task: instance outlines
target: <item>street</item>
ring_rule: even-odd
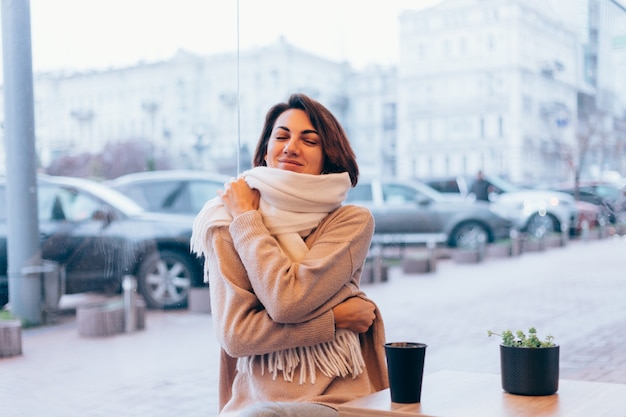
[[[390,268],[388,281],[362,285],[382,311],[388,341],[413,341],[427,343],[426,374],[443,369],[499,374],[499,339],[487,336],[487,331],[520,330],[536,327],[540,337],[551,333],[561,348],[561,378],[626,384],[626,238],[614,237],[600,240],[572,241],[566,246],[509,258],[488,258],[477,264],[457,264],[451,259],[440,260],[434,273],[404,275],[400,267]],[[180,311],[149,311],[145,330],[101,338],[79,337],[74,313],[68,310],[55,325],[23,330],[23,355],[0,359],[0,411],[10,417],[56,416],[71,417],[106,416],[195,417],[217,415],[218,346],[215,340],[210,315]]]

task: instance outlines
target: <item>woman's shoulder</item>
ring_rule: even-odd
[[[350,241],[362,237],[371,236],[374,232],[374,219],[370,211],[366,208],[362,206],[352,205],[342,205],[328,215],[318,227],[314,235],[320,237],[322,234],[328,237],[332,236],[343,241]]]
[[[369,209],[365,207],[351,204],[341,205],[335,212],[338,214],[343,215],[355,216],[372,217],[372,215]]]
[[[341,206],[332,212],[330,214],[326,219],[332,222],[339,222],[348,221],[351,223],[355,223],[366,224],[373,223],[373,216],[368,208],[361,206],[349,204]]]

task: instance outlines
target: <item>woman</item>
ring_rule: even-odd
[[[346,134],[332,113],[319,103],[302,94],[293,94],[286,103],[280,103],[270,108],[253,160],[255,167],[227,184],[219,197],[208,202],[195,220],[191,249],[206,256],[205,272],[210,284],[213,320],[222,350],[220,369],[220,416],[338,416],[336,405],[388,387],[384,350],[384,328],[378,310],[359,288],[359,281],[374,229],[372,214],[365,208],[342,204],[349,188],[357,183],[358,167]]]

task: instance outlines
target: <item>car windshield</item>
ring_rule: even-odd
[[[623,195],[622,191],[619,188],[605,185],[597,185],[593,186],[581,186],[581,190],[595,191],[596,194],[603,197],[616,200],[620,199]]]
[[[97,197],[109,203],[126,215],[129,216],[137,215],[145,211],[144,209],[132,200],[120,193],[104,185],[91,181],[85,181],[78,178],[66,178],[63,180],[55,180],[54,177],[49,177],[43,181],[47,181],[53,183],[58,183],[67,185],[78,184],[85,190]]]
[[[489,177],[488,180],[496,187],[504,192],[512,192],[523,191],[523,188],[517,186],[500,177],[495,176],[493,177]]]
[[[412,187],[419,193],[424,197],[434,200],[439,201],[449,201],[449,199],[444,197],[440,192],[425,184],[421,182],[415,180],[410,182],[411,187]]]

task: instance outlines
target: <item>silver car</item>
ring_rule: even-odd
[[[520,188],[498,177],[484,177],[491,184],[489,198],[492,203],[492,209],[501,215],[512,220],[516,228],[533,236],[538,237],[557,232],[567,231],[578,224],[579,213],[574,197],[565,193],[556,191]],[[424,182],[434,188],[444,193],[472,199],[471,187],[475,178],[470,176],[457,176],[453,177],[425,179]]]
[[[426,234],[444,236],[443,240],[449,247],[472,248],[480,244],[508,238],[513,227],[512,221],[496,213],[488,203],[468,201],[456,198],[447,198],[435,190],[417,181],[403,181],[395,179],[376,179],[372,180],[360,180],[356,187],[350,190],[346,199],[347,203],[363,205],[369,208],[375,218],[375,233],[389,235],[422,235]]]
[[[164,170],[162,171],[150,171],[134,173],[121,176],[108,182],[107,185],[123,193],[147,210],[153,212],[196,215],[208,200],[217,196],[217,190],[222,189],[229,177],[223,175],[192,170]]]

